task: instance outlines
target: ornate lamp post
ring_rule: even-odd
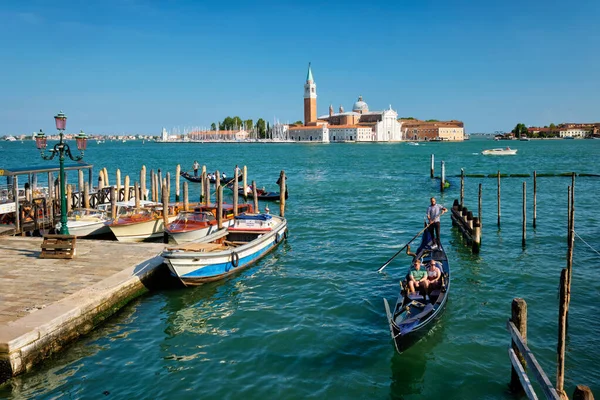
[[[59,176],[61,200],[61,221],[60,234],[69,235],[67,224],[67,207],[64,168],[65,155],[74,161],[78,161],[82,160],[87,144],[87,139],[85,134],[82,130],[76,137],[76,142],[80,155],[74,157],[71,153],[69,146],[63,139],[63,131],[65,130],[67,117],[61,112],[55,116],[56,127],[59,132],[60,140],[50,151],[50,155],[45,155],[45,150],[47,146],[47,139],[41,129],[36,136],[36,146],[40,151],[41,157],[45,160],[52,160],[58,153],[59,157],[60,169]],[[49,181],[49,185],[53,184]]]

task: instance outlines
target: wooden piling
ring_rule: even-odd
[[[243,168],[243,183],[244,193],[246,193],[247,185],[247,166],[244,165]],[[253,183],[253,189],[255,185]]]
[[[163,208],[162,212],[163,222],[164,228],[167,228],[168,224],[168,220],[169,212],[168,208],[169,204],[168,193],[168,189],[166,185],[166,180],[165,182],[162,186],[162,208]],[[166,230],[165,229],[163,236],[163,243],[168,243],[168,234]]]
[[[568,222],[567,229],[567,246],[569,246],[571,239],[571,200],[572,198],[571,193],[572,187],[568,185],[568,197],[567,218]]]
[[[189,207],[188,187],[188,182],[186,181],[184,182],[183,183],[183,197],[184,207],[184,211],[188,211]]]
[[[445,162],[443,161],[441,161],[441,172],[440,187],[440,191],[443,192],[445,188]]]
[[[90,208],[90,197],[89,192],[90,190],[89,183],[86,182],[84,186],[83,198],[84,202],[84,208]]]
[[[67,193],[66,195],[67,203],[67,214],[73,207],[73,192],[72,185],[67,185],[66,189]]]
[[[236,167],[234,172],[233,193],[233,210],[234,216],[237,216],[238,214],[239,189],[239,184],[238,180],[239,176],[239,168]],[[244,193],[244,197],[246,195],[245,191]]]
[[[121,197],[121,174],[120,169],[117,169],[116,172],[116,185],[117,201],[120,201],[122,197],[124,200],[125,196]]]
[[[166,175],[166,180],[168,196],[169,202],[171,198],[171,176],[170,172],[167,172]]]
[[[105,186],[110,186],[109,179],[109,177],[108,172],[106,167],[104,167],[103,170],[104,182]]]
[[[144,200],[147,200],[147,196],[146,193],[147,189],[146,184],[146,169],[145,165],[142,165],[140,172],[140,181],[142,196],[140,197]]]
[[[478,189],[478,217],[480,228],[482,225],[482,185],[480,182]]]
[[[575,209],[574,186],[570,188],[570,209],[569,218],[570,216],[569,225],[570,230],[568,236],[569,239],[567,251],[567,318],[568,316],[568,310],[570,305],[571,291],[572,274],[573,260],[574,238],[575,234],[574,228],[575,216]]]
[[[523,339],[523,343],[527,345],[527,305],[524,299],[520,298],[514,298],[511,305],[511,322],[513,322]],[[517,371],[511,366],[511,376],[510,387],[513,392],[517,393],[523,391]],[[515,343],[513,341],[512,346],[513,351],[515,352],[523,367],[526,368],[526,362]]]
[[[471,248],[472,246],[472,252],[475,253],[479,253],[481,245],[481,223],[479,218],[474,216],[473,220],[472,241]]]
[[[140,206],[140,201],[141,197],[140,192],[140,186],[138,182],[136,181],[134,184],[134,189],[135,195],[134,200],[135,198],[135,206],[136,210],[139,210]]]
[[[282,170],[280,173],[279,181],[280,191],[280,216],[283,218],[285,215],[285,204],[286,198],[285,200],[286,186],[286,179],[285,172]]]
[[[205,181],[204,195],[204,199],[205,205],[209,205],[211,201],[210,181],[210,180],[206,174],[207,173],[204,173],[205,177],[204,183]]]
[[[204,202],[205,200],[205,195],[206,181],[208,178],[206,172],[205,170],[204,172],[205,167],[203,165],[203,170],[201,174],[200,196],[199,200],[200,202]]]
[[[116,191],[115,187],[111,187],[110,190],[111,210],[111,218],[115,219],[117,218],[117,214],[116,212],[117,208],[116,203],[117,202]]]
[[[257,192],[256,183],[253,179],[252,184],[253,197],[254,211],[255,213],[259,213],[258,193]]]
[[[561,270],[559,293],[558,337],[557,354],[557,361],[556,390],[561,397],[566,397],[566,394],[564,390],[564,364],[566,333],[566,323],[568,303],[567,290],[568,281],[567,283],[568,273],[566,268],[565,268]]]
[[[180,170],[181,168],[179,164],[176,167],[175,187],[176,189],[175,201],[178,202],[180,201]]]
[[[220,171],[216,170],[218,171],[215,171],[215,195],[217,192],[218,187],[221,185],[221,180]]]
[[[84,203],[83,199],[84,185],[84,175],[82,170],[78,170],[78,188],[79,196],[78,207],[82,208],[84,207],[83,203]]]
[[[499,228],[501,224],[501,183],[500,172],[498,169],[497,176],[497,224]]]
[[[430,174],[430,178],[434,179],[434,154],[431,154],[431,159]]]
[[[101,170],[98,179],[98,189],[99,191],[103,189],[104,187],[104,177],[102,172]]]
[[[522,246],[525,247],[526,245],[526,183],[524,180],[523,185],[523,191],[522,218]]]
[[[533,229],[536,229],[537,209],[537,173],[535,170],[533,173],[533,219],[532,223]]]
[[[157,171],[157,177],[158,181],[157,188],[159,192],[157,194],[159,199],[162,199],[162,195],[161,195],[163,188],[163,178],[161,169],[159,168]]]
[[[465,169],[461,168],[461,174],[460,193],[460,204],[463,205],[464,205],[464,179],[465,177],[464,170]]]
[[[151,201],[155,202],[156,200],[155,181],[154,176],[155,174],[153,169],[151,169],[150,172],[150,197]]]
[[[582,385],[577,385],[572,396],[573,400],[594,400],[594,398],[593,394],[591,390],[588,386]]]
[[[20,232],[21,232],[20,209],[20,205],[18,193],[18,175],[14,175],[16,176],[13,176],[13,186],[12,190],[13,198],[15,201],[15,232],[19,233]]]
[[[216,193],[217,201],[217,217],[218,229],[222,229],[223,227],[223,188],[220,184],[219,186],[218,184]]]
[[[130,198],[129,193],[130,195],[130,180],[129,175],[126,175],[124,181],[124,201],[127,202],[128,202]]]

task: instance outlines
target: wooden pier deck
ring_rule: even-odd
[[[88,332],[130,300],[143,293],[152,276],[163,266],[163,259],[159,255],[165,245],[157,243],[125,243],[105,241],[77,240],[76,255],[74,259],[40,259],[42,238],[0,237],[0,383],[29,369],[34,365],[79,336]]]

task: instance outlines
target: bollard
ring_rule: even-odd
[[[440,187],[440,191],[443,192],[445,188],[445,162],[443,161],[441,161],[441,172]]]
[[[84,190],[84,177],[83,172],[82,170],[78,170],[78,188],[79,196],[78,207],[83,208],[84,208],[83,194]]]
[[[73,195],[73,192],[72,185],[67,185],[66,189],[67,193],[66,192],[67,208],[67,214],[71,209],[72,211],[73,203],[72,199]]]
[[[573,400],[594,400],[594,398],[593,394],[591,390],[588,386],[582,385],[577,385],[574,391],[573,396]]]
[[[247,187],[247,166],[244,165],[243,168],[243,182],[244,194],[246,193]],[[254,189],[255,184],[253,183],[252,185]]]
[[[168,189],[166,186],[166,180],[165,182],[162,186],[161,190],[162,194],[162,219],[164,232],[163,235],[163,243],[168,243],[168,234],[165,228],[167,228],[168,224],[168,210],[169,201],[168,198]]]
[[[89,183],[86,182],[84,186],[83,198],[84,202],[84,208],[90,208],[90,199],[89,192],[90,188],[89,187]]]
[[[469,211],[466,216],[466,219],[467,227],[469,231],[469,233],[472,233],[473,229],[473,215],[471,211]]]
[[[116,192],[115,187],[111,187],[110,190],[111,210],[111,218],[115,219],[116,220],[117,218],[116,208],[117,210],[116,204],[117,200],[116,199],[115,190]]]

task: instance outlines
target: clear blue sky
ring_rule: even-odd
[[[61,109],[68,115],[68,132],[82,129],[88,133],[135,133],[158,134],[162,127],[208,126],[229,116],[294,122],[303,119],[303,89],[308,61],[312,62],[317,87],[319,115],[327,113],[329,103],[349,109],[360,94],[374,111],[392,106],[400,115],[428,119],[461,119],[470,133],[512,129],[517,122],[534,125],[575,121],[600,122],[600,0],[562,1],[346,1],[342,2],[184,1],[114,0],[92,1],[0,1],[0,117],[2,122],[0,134],[30,133],[41,128],[48,133],[54,131],[53,116]]]

